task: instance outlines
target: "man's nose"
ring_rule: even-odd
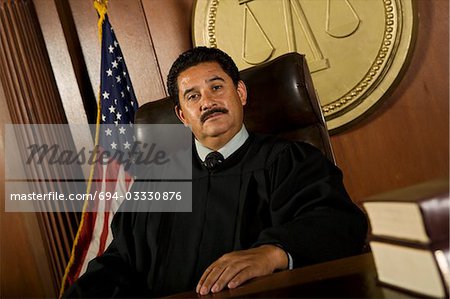
[[[216,101],[212,93],[208,91],[206,91],[202,96],[202,103],[201,107],[202,111],[208,110],[217,105]]]

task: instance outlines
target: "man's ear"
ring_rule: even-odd
[[[244,106],[247,102],[247,89],[245,84],[241,79],[238,83],[237,88],[237,92],[241,101],[242,105]]]
[[[176,115],[185,126],[187,125],[185,121],[184,115],[182,110],[179,105],[177,105],[174,107],[175,113]]]

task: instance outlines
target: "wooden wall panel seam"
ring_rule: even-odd
[[[165,96],[167,96],[167,91],[164,84],[164,79],[161,71],[161,67],[158,58],[156,54],[156,51],[151,32],[151,28],[148,22],[148,19],[145,12],[143,5],[142,0],[139,0],[140,6],[141,11],[144,17],[145,22],[147,30],[146,31],[148,35],[148,37],[150,41],[150,45],[153,51],[155,59],[155,63],[156,63],[159,76],[161,84],[162,84]]]

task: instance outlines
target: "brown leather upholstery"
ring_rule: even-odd
[[[249,132],[276,134],[289,139],[307,142],[317,147],[334,163],[334,159],[328,133],[315,92],[310,74],[304,56],[297,53],[288,53],[268,62],[240,72],[241,78],[246,84],[248,92],[247,104],[245,107],[244,122]],[[139,129],[139,124],[166,124],[180,123],[174,112],[173,105],[169,98],[147,103],[139,108],[135,117],[136,129],[136,139],[145,140],[145,130]]]

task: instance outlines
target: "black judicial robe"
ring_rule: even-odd
[[[277,244],[286,250],[293,258],[294,268],[361,253],[365,240],[367,221],[361,210],[352,203],[343,185],[341,171],[316,149],[308,144],[281,140],[274,137],[251,135],[243,145],[212,172],[203,167],[194,149],[193,168],[193,200],[191,213],[116,213],[112,226],[114,240],[103,255],[90,262],[87,272],[67,290],[65,297],[134,297],[161,296],[194,289],[205,268],[224,254],[234,250],[246,249],[263,244]],[[134,189],[148,191],[148,184],[135,184]]]

